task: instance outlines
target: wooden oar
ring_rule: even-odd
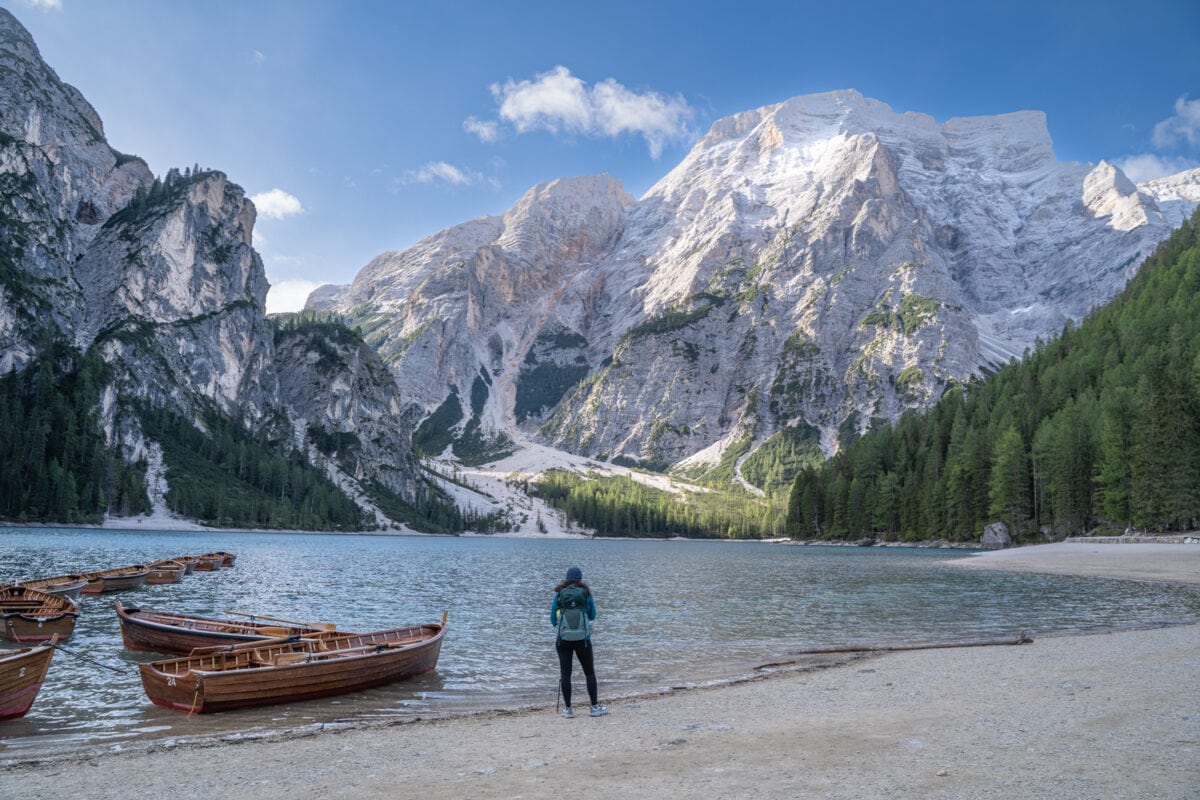
[[[238,652],[253,650],[286,644],[293,644],[304,640],[301,634],[282,634],[271,638],[240,642],[234,644],[206,646],[192,649],[188,656],[196,656],[213,655],[221,653]]]
[[[300,622],[271,616],[234,611],[225,611],[224,613],[240,616],[277,622],[299,627],[306,627],[326,631],[332,631],[336,629],[335,623],[317,622]]]

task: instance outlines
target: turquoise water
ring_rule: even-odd
[[[960,551],[889,548],[806,547],[724,542],[565,540],[43,529],[0,529],[0,581],[138,563],[178,555],[226,549],[238,555],[234,568],[188,576],[182,583],[86,597],[75,635],[55,657],[45,685],[27,718],[0,724],[0,755],[13,758],[45,746],[110,745],[147,737],[226,735],[324,723],[555,703],[557,669],[548,612],[553,587],[568,566],[579,565],[595,593],[599,612],[594,639],[602,695],[609,699],[669,686],[744,675],[763,664],[793,658],[797,650],[842,645],[922,643],[1017,635],[1048,635],[1200,621],[1200,591],[1140,582],[955,569],[940,562],[967,556]],[[138,607],[219,616],[234,610],[337,625],[340,629],[365,631],[440,620],[443,609],[449,613],[447,636],[437,671],[405,683],[331,699],[212,715],[187,715],[152,706],[142,690],[135,664],[157,657],[123,650],[112,605],[116,600]]]

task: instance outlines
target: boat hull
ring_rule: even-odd
[[[53,647],[43,646],[7,653],[0,652],[0,720],[20,718],[28,712],[42,686],[53,655]]]
[[[423,631],[428,638],[404,646],[371,645],[371,639],[405,641],[388,632],[350,636],[338,644],[307,642],[141,664],[140,673],[148,697],[157,705],[191,713],[205,713],[306,700],[343,694],[398,682],[435,669],[445,629],[444,624],[402,629],[409,632]],[[329,652],[318,648],[331,646],[339,648]]]
[[[89,581],[81,575],[66,575],[29,581],[20,584],[46,593],[62,597],[76,603],[79,602],[83,589]]]
[[[60,641],[68,639],[74,630],[78,614],[77,612],[69,612],[58,616],[45,618],[14,614],[4,614],[3,625],[5,638],[11,641],[21,643],[32,643],[50,641],[56,634]]]
[[[175,583],[180,581],[186,573],[186,566],[181,562],[169,562],[171,563],[152,564],[145,580],[146,585],[162,585]]]
[[[82,593],[91,595],[137,588],[145,585],[149,569],[142,567],[128,571],[110,573],[93,573],[88,575],[88,583],[82,588]]]
[[[233,645],[308,633],[317,633],[319,629],[290,626],[263,625],[205,618],[189,615],[145,611],[135,608],[125,608],[119,602],[116,607],[124,648],[137,651],[186,655],[196,649]]]
[[[11,641],[22,643],[47,641],[56,635],[61,639],[67,638],[74,629],[80,606],[65,598],[22,585],[12,585],[0,588],[0,626],[3,636]]]

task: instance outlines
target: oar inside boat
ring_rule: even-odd
[[[225,611],[224,613],[233,615],[282,623],[299,627],[306,627],[326,631],[332,631],[336,629],[336,624],[325,622],[303,622],[291,620],[259,614],[254,614],[236,611]]]

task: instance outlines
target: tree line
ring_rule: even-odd
[[[1109,304],[1091,313],[1078,328],[1067,325],[1059,336],[989,377],[951,388],[934,407],[868,433],[819,466],[802,469],[793,483],[785,527],[795,538],[976,539],[988,522],[1003,521],[1019,535],[1058,536],[1132,527],[1160,531],[1192,529],[1200,520],[1200,215],[1199,211],[1154,252],[1123,292]]]
[[[525,487],[526,492],[543,499],[573,522],[591,529],[604,536],[718,538],[766,538],[783,535],[782,514],[766,500],[735,492],[704,491],[690,492],[685,500],[675,494],[650,487],[624,476],[584,475],[553,469]]]
[[[108,446],[98,419],[100,389],[109,379],[109,368],[95,351],[82,355],[47,333],[40,344],[37,358],[24,370],[0,376],[0,517],[16,522],[96,523],[107,513],[128,515],[150,510],[144,487],[144,465],[128,465]]]
[[[145,434],[162,446],[168,486],[166,501],[171,512],[215,526],[325,530],[361,530],[365,522],[361,509],[297,450],[282,447],[264,434],[252,434],[231,417],[213,412],[204,415],[202,428],[190,418],[166,408],[144,408],[140,415]]]

